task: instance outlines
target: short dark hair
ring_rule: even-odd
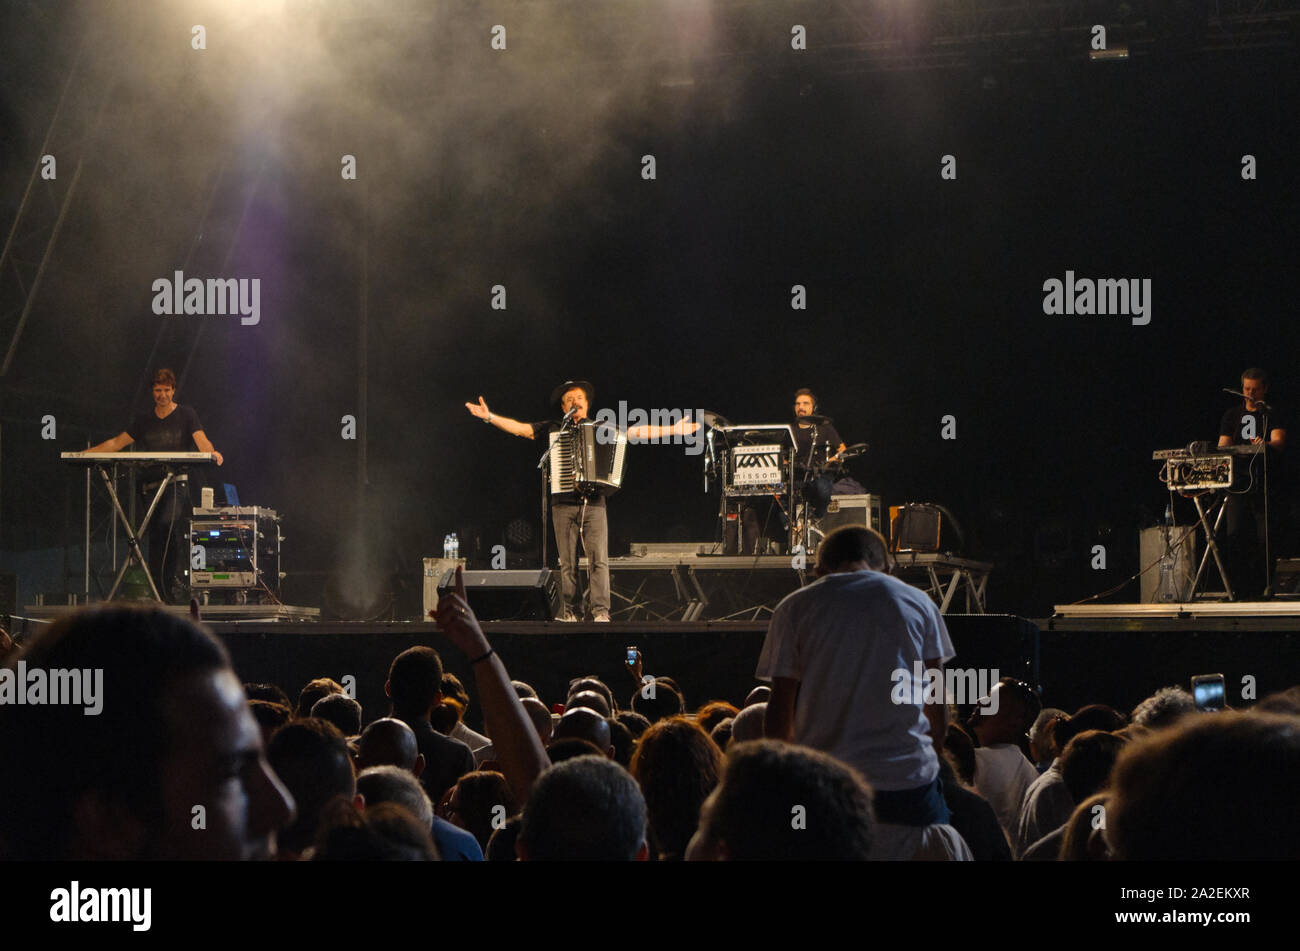
[[[1300,825],[1293,821],[1295,764],[1300,760],[1300,718],[1276,714],[1223,712],[1191,718],[1128,745],[1116,763],[1111,787],[1113,795],[1107,811],[1106,836],[1113,854],[1121,860],[1157,861],[1252,860],[1293,860],[1300,851]]]
[[[292,710],[286,705],[259,699],[248,700],[250,711],[262,730],[265,737],[292,719]]]
[[[759,740],[732,745],[720,783],[701,819],[701,833],[706,840],[724,843],[731,860],[864,860],[869,858],[875,834],[875,821],[871,802],[872,790],[858,773],[823,753],[779,741]],[[796,822],[796,807],[802,807],[804,822]]]
[[[299,811],[294,821],[280,832],[279,841],[286,849],[301,852],[314,841],[323,808],[335,795],[351,799],[357,791],[351,757],[344,736],[331,722],[313,718],[292,720],[275,733],[268,744],[267,757],[278,776],[293,795]]]
[[[383,765],[394,765],[410,770],[414,770],[419,755],[418,742],[412,729],[401,720],[393,718],[381,718],[371,722],[362,733],[359,740],[357,762],[359,768]]]
[[[1255,380],[1262,383],[1266,386],[1269,385],[1269,376],[1266,370],[1256,367],[1252,367],[1242,372],[1241,378]]]
[[[818,399],[811,389],[807,388],[800,388],[795,391],[794,396],[796,400],[801,396],[807,396],[811,398],[815,406],[818,404]]]
[[[112,698],[96,716],[86,716],[84,706],[70,704],[0,705],[0,849],[1,858],[24,860],[65,860],[76,844],[75,804],[91,789],[146,820],[162,815],[163,765],[173,746],[165,705],[169,688],[182,678],[231,668],[227,650],[209,633],[187,620],[156,608],[114,607],[79,611],[61,619],[38,635],[23,652],[12,652],[4,666],[13,671],[21,658],[30,668],[102,670],[102,695]]]
[[[818,568],[823,572],[837,571],[844,565],[856,562],[866,562],[871,569],[877,571],[887,571],[892,563],[887,543],[881,534],[873,529],[862,526],[846,526],[835,529],[825,536],[818,548]]]
[[[1062,750],[1076,735],[1089,730],[1097,730],[1113,733],[1127,725],[1127,720],[1121,712],[1103,704],[1090,704],[1079,709],[1071,716],[1056,724],[1052,736],[1053,742]]]
[[[346,737],[358,735],[361,731],[362,713],[361,705],[354,699],[342,693],[326,695],[313,705],[310,712],[311,717],[328,721],[336,726]]]
[[[643,715],[652,723],[667,717],[680,715],[685,712],[684,702],[679,692],[662,678],[638,689],[632,697],[631,704],[634,711]],[[654,688],[647,697],[646,687]]]
[[[152,379],[152,385],[162,385],[176,389],[176,377],[173,371],[168,368],[159,368],[154,373]]]
[[[321,699],[331,694],[344,692],[342,685],[330,678],[325,677],[312,679],[302,688],[294,715],[299,718],[306,718],[311,716],[312,707]]]
[[[504,825],[494,831],[484,852],[484,860],[488,862],[513,862],[517,860],[515,845],[521,825],[522,817],[517,814],[507,818]]]
[[[539,777],[524,808],[520,838],[529,860],[538,861],[575,860],[584,861],[633,861],[645,842],[646,808],[643,796],[635,781],[626,770],[603,756],[582,756],[550,767]]]
[[[1022,710],[1022,715],[1019,731],[1025,735],[1035,722],[1042,708],[1042,702],[1040,698],[1029,685],[1012,676],[1004,676],[998,681],[1003,690],[1003,697],[1011,696],[1017,700]],[[1061,736],[1058,726],[1057,737]]]
[[[613,719],[623,724],[631,734],[634,741],[638,740],[651,725],[649,719],[643,714],[630,710],[626,710],[618,713]]]
[[[434,703],[441,689],[443,670],[441,659],[436,651],[426,646],[416,646],[401,652],[393,661],[388,674],[389,687],[393,706],[397,712],[409,715],[425,715]]]
[[[456,700],[459,706],[462,719],[471,702],[468,692],[464,684],[455,674],[444,671],[441,680],[441,689],[445,699],[450,698]]]
[[[546,747],[548,757],[553,765],[578,757],[592,755],[606,756],[606,751],[602,750],[589,740],[578,737],[568,737],[555,740]]]
[[[1113,733],[1090,730],[1078,734],[1069,741],[1062,752],[1059,767],[1063,781],[1073,800],[1077,803],[1106,788],[1115,763],[1126,741]]]
[[[284,690],[275,684],[267,683],[244,683],[244,688],[247,699],[252,700],[263,700],[284,705],[292,712],[293,704]]]
[[[629,768],[637,743],[628,727],[619,719],[611,718],[607,720],[610,730],[610,742],[614,749],[613,760],[625,768]]]

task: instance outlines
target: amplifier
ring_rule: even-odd
[[[1195,533],[1188,533],[1185,527],[1152,526],[1141,530],[1139,537],[1140,566],[1144,567],[1161,561],[1167,548],[1182,538],[1182,544],[1173,550],[1172,575],[1165,579],[1162,589],[1162,566],[1158,564],[1144,573],[1140,580],[1140,598],[1143,603],[1155,603],[1162,601],[1186,602],[1191,599],[1193,582],[1197,568],[1197,541]]]
[[[912,503],[901,506],[890,506],[890,551],[929,552],[940,552],[940,532],[942,513],[939,506],[925,503]]]
[[[561,596],[559,573],[550,569],[504,570],[464,571],[463,575],[466,592],[471,607],[479,620],[553,620],[559,612]],[[455,590],[454,570],[445,572],[436,589],[440,596]]]
[[[877,531],[882,531],[882,501],[880,496],[872,494],[860,494],[856,495],[833,495],[828,504],[826,515],[817,523],[822,532],[827,534],[834,529],[846,525],[852,525],[872,528]]]
[[[449,572],[453,572],[456,566],[467,567],[467,559],[431,558],[423,558],[423,620],[432,621],[428,613],[435,608],[439,599],[439,591],[442,580]]]

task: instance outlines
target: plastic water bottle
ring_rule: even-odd
[[[451,541],[451,556],[454,560],[459,558],[459,543],[457,534],[453,532],[450,537]]]
[[[452,556],[452,547],[451,534],[444,535],[443,556],[444,559],[450,559]]]

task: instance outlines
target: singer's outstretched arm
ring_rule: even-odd
[[[533,439],[535,435],[533,426],[529,423],[525,423],[493,413],[488,408],[484,399],[481,395],[477,404],[468,402],[464,405],[472,415],[507,433],[525,438]]]

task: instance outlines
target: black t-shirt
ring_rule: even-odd
[[[1289,429],[1286,414],[1275,406],[1266,414],[1260,411],[1246,412],[1244,401],[1225,411],[1221,420],[1219,434],[1231,438],[1231,445],[1242,445],[1251,442],[1242,435],[1247,420],[1253,418],[1255,436],[1264,438],[1266,442],[1272,430],[1285,430]],[[1284,466],[1284,454],[1271,447],[1267,447],[1269,496],[1281,490],[1288,475]],[[1250,484],[1250,480],[1248,476],[1236,480],[1242,486]],[[1259,468],[1253,468],[1255,480],[1261,479]],[[1246,459],[1237,459],[1237,466],[1241,468]],[[1250,456],[1250,461],[1258,460],[1259,456]],[[1259,482],[1255,481],[1255,490],[1259,489]]]
[[[829,456],[834,454],[842,441],[840,436],[833,426],[828,423],[812,427],[804,428],[796,421],[792,427],[795,435],[796,445],[795,462],[797,466],[805,466],[809,464],[810,452],[813,448],[814,433],[816,437],[816,450],[811,453],[813,465],[823,464]]]
[[[534,433],[534,438],[544,444],[549,444],[549,433],[560,431],[564,425],[564,419],[554,419],[534,422],[530,423]],[[553,504],[581,504],[584,500],[584,496],[575,492],[551,493],[551,500]],[[596,494],[585,497],[588,505],[605,506],[605,497],[597,492]]]
[[[1251,442],[1241,434],[1248,418],[1253,418],[1253,424],[1256,437],[1262,437],[1267,441],[1272,430],[1287,430],[1289,426],[1285,414],[1275,406],[1266,414],[1260,411],[1246,412],[1244,401],[1226,410],[1222,417],[1219,432],[1220,436],[1230,436],[1233,445],[1245,444]],[[1268,432],[1265,432],[1265,415],[1267,415],[1267,424]]]
[[[185,405],[178,405],[166,418],[159,418],[152,408],[134,417],[126,431],[133,439],[133,450],[141,452],[199,452],[192,433],[202,430],[202,426],[193,408]],[[163,478],[164,470],[160,467],[149,466],[141,474],[141,482],[146,483],[154,482]]]
[[[153,410],[137,415],[125,431],[133,438],[135,451],[150,452],[199,452],[192,433],[202,430],[202,426],[195,411],[189,406],[179,405],[167,417],[159,418]]]

